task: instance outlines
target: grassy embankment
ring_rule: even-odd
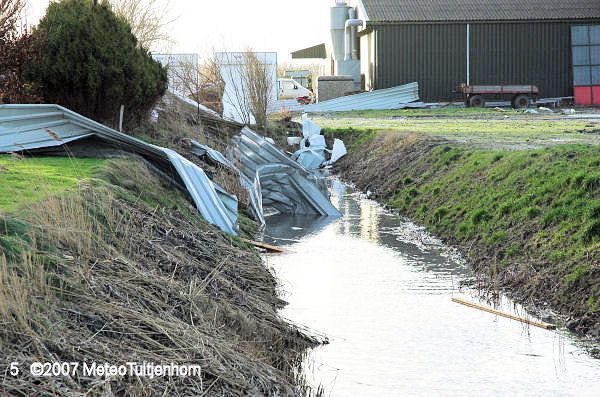
[[[80,180],[92,178],[94,169],[102,164],[102,160],[89,158],[81,159],[63,157],[45,158],[32,158],[22,162],[17,158],[7,155],[0,155],[0,178],[2,182],[0,192],[0,211],[13,211],[28,204],[38,201],[53,193],[58,193],[76,188]]]
[[[522,128],[500,129],[493,122],[468,120],[465,125],[476,130],[481,146],[467,144],[448,131],[455,128],[452,121],[432,134],[428,128],[421,129],[414,123],[409,134],[401,125],[397,131],[379,132],[363,129],[331,128],[337,121],[329,118],[327,134],[346,138],[351,151],[338,167],[342,175],[364,189],[371,189],[380,200],[420,223],[462,249],[472,262],[479,275],[485,275],[486,285],[506,288],[523,301],[540,305],[547,304],[571,318],[570,328],[600,337],[600,145],[600,136],[575,132],[581,128],[579,122],[556,122],[548,133],[582,139],[583,143],[522,146],[528,139],[547,140],[545,129],[523,123]],[[512,136],[518,150],[497,145],[508,136]],[[461,132],[459,136],[469,136],[469,132]],[[456,129],[462,122],[456,119]]]
[[[280,395],[301,394],[302,383],[297,371],[306,349],[315,342],[281,319],[276,311],[285,303],[278,298],[276,281],[256,253],[236,238],[226,236],[202,220],[187,198],[157,178],[140,159],[23,158],[2,155],[0,161],[0,351],[5,363],[16,362],[23,364],[18,377],[4,376],[0,390],[11,395],[200,395]],[[29,374],[28,367],[32,361],[93,362],[121,365],[128,361],[201,365],[202,378],[157,378],[115,377],[98,379],[81,376],[35,378]]]

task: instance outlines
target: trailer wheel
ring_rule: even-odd
[[[485,100],[483,96],[481,95],[475,95],[469,98],[469,103],[470,107],[484,107],[485,105]]]
[[[531,98],[527,95],[521,94],[523,95],[519,95],[515,96],[512,102],[512,106],[514,109],[525,108],[530,106],[531,102]]]

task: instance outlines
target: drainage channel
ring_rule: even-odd
[[[282,283],[288,306],[281,312],[284,316],[328,336],[330,344],[314,349],[307,359],[304,369],[310,384],[324,387],[326,396],[484,395],[489,396],[598,396],[600,392],[600,360],[592,358],[586,351],[584,343],[563,330],[549,331],[452,302],[453,296],[479,303],[474,292],[458,285],[469,274],[459,255],[419,227],[383,210],[379,205],[334,179],[331,199],[343,215],[338,219],[280,216],[268,217],[264,240],[285,247],[289,252],[267,258]],[[531,318],[526,312],[504,297],[498,309],[518,316]]]

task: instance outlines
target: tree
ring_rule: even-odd
[[[21,34],[12,34],[0,40],[0,104],[7,103],[39,103],[41,98],[35,86],[23,79],[23,70],[31,61],[39,56],[39,50],[28,31]]]
[[[38,52],[31,36],[28,31],[21,31],[16,27],[24,7],[24,0],[0,0],[0,104],[5,103],[24,103],[39,102],[40,98],[36,93],[35,88],[23,80],[23,69],[25,65],[37,56]]]
[[[14,32],[16,23],[25,4],[23,0],[0,0],[0,40],[5,39],[9,34]]]
[[[171,41],[166,29],[166,26],[173,21],[168,18],[170,6],[170,2],[163,0],[110,0],[116,14],[121,16],[127,20],[131,26],[133,34],[137,37],[140,46],[147,49],[150,49],[162,43]]]
[[[223,102],[230,106],[229,112],[236,114],[224,114],[228,117],[233,117],[245,124],[255,123],[260,128],[265,128],[267,120],[267,110],[270,104],[272,94],[274,89],[274,80],[276,76],[268,64],[267,59],[259,59],[258,55],[249,48],[245,52],[241,53],[222,52],[217,54],[218,73],[222,78],[226,85],[223,96]]]
[[[223,78],[220,76],[218,66],[214,58],[208,58],[201,66],[196,62],[182,60],[171,66],[168,71],[173,84],[172,88],[197,102],[206,106],[222,115],[223,109],[222,101],[224,86]]]
[[[257,126],[262,129],[266,128],[267,122],[267,112],[271,99],[271,93],[273,89],[273,78],[275,77],[269,69],[268,65],[261,61],[253,51],[247,50],[244,55],[245,61],[242,76],[246,99],[249,109],[256,121]]]
[[[94,119],[114,125],[121,105],[125,106],[128,121],[132,121],[133,117],[146,114],[166,90],[167,82],[166,70],[143,48],[139,46],[129,24],[121,17],[115,15],[109,3],[105,0],[97,4],[91,0],[65,0],[50,3],[46,14],[32,34],[42,50],[41,56],[29,63],[25,76],[40,88],[45,101],[62,105]]]

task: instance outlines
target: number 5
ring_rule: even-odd
[[[10,366],[10,374],[13,376],[17,376],[19,373],[18,362],[12,362]]]

